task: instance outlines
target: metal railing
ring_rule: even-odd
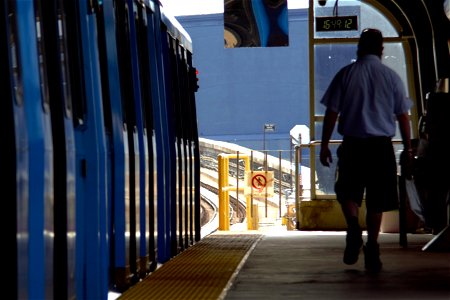
[[[257,220],[264,217],[274,217],[278,219],[283,219],[296,229],[300,229],[297,220],[301,220],[300,211],[300,205],[303,200],[336,200],[336,195],[330,186],[334,186],[334,172],[330,170],[328,176],[317,175],[325,169],[329,167],[316,166],[316,152],[310,150],[321,145],[321,141],[311,141],[310,143],[297,145],[294,149],[293,162],[291,154],[289,160],[283,159],[283,152],[292,152],[292,150],[265,150],[259,151],[251,150],[247,152],[223,153],[218,154],[219,192],[219,209],[219,222],[221,230],[229,230],[230,210],[230,192],[235,192],[235,208],[242,206],[249,209],[245,209],[245,216],[239,216],[241,210],[235,209],[233,213],[238,214],[236,218],[247,219],[248,229],[257,229]],[[259,172],[273,172],[270,178],[274,193],[255,193],[248,177]],[[302,153],[305,148],[309,150],[309,167],[304,166]],[[340,145],[343,140],[330,140],[329,145]],[[400,144],[402,140],[392,140],[395,145]],[[269,153],[276,153],[276,155],[269,155]]]

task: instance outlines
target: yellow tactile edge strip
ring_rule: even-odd
[[[260,233],[246,232],[238,233],[218,232],[207,236],[166,263],[146,278],[122,294],[119,298],[120,300],[131,299],[165,299],[169,300],[181,299],[185,300],[192,299],[198,300],[203,299],[214,300],[223,298],[251,252],[262,237]]]
[[[258,239],[253,244],[242,259],[235,271],[233,273],[228,282],[226,286],[223,290],[221,294],[218,299],[219,300],[223,300],[225,297],[228,291],[232,285],[236,276],[238,275],[241,269],[245,263],[249,256],[252,252],[261,238],[262,238],[262,235],[260,235]]]

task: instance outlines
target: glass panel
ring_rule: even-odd
[[[365,28],[377,28],[382,32],[384,37],[398,37],[399,35],[397,31],[381,12],[377,10],[373,7],[363,3],[361,5],[360,31]]]
[[[310,4],[313,10],[314,23],[311,34],[314,38],[312,41],[314,49],[314,77],[312,78],[314,87],[314,98],[311,103],[311,113],[314,117],[313,130],[313,139],[320,140],[322,135],[323,119],[325,108],[320,101],[334,76],[343,67],[355,61],[358,39],[361,31],[365,28],[376,28],[380,30],[385,38],[391,38],[384,42],[384,50],[382,58],[382,62],[397,72],[405,85],[408,98],[415,95],[409,95],[411,81],[408,83],[408,58],[405,49],[406,44],[399,40],[399,30],[377,7],[376,2],[370,4],[355,0],[327,1],[325,5],[320,5],[318,1],[310,0]],[[333,161],[330,168],[322,166],[319,159],[320,144],[311,145],[310,151],[311,157],[312,175],[311,182],[315,189],[315,193],[311,197],[327,195],[333,196],[337,158],[336,151],[340,143],[330,144]],[[394,142],[394,147],[398,164],[402,146],[401,142]],[[342,136],[337,133],[337,123],[330,140],[342,140]],[[394,140],[401,140],[398,125]],[[357,24],[350,23],[356,21]]]
[[[330,165],[330,167],[323,166],[320,162],[320,158],[319,154],[320,150],[320,144],[313,148],[315,152],[315,164],[316,168],[315,173],[315,177],[316,195],[334,195],[335,193],[334,189],[336,168],[337,164],[337,158],[336,153],[337,149],[340,144],[330,144],[329,148],[332,154],[333,161]]]
[[[12,81],[12,85],[14,92],[14,98],[17,105],[22,105],[23,101],[23,92],[22,79],[19,50],[19,42],[17,26],[16,21],[17,21],[16,16],[15,6],[13,5],[9,6],[10,11],[8,15],[8,21],[9,25],[8,28],[10,31],[8,32],[9,44],[9,49],[11,60],[11,64],[10,68],[12,75],[11,77]]]
[[[402,80],[405,85],[406,92],[408,97],[409,89],[407,77],[407,72],[406,59],[403,44],[399,42],[393,43],[386,43],[385,41],[382,60],[383,64],[388,66],[398,73]]]
[[[320,140],[322,135],[323,122],[322,121],[319,121],[315,122],[315,132],[318,140]],[[338,122],[337,124],[336,122],[335,128],[332,134],[331,139],[332,140],[342,140],[343,138],[337,131]]]
[[[35,2],[36,25],[36,29],[37,45],[39,64],[39,70],[41,91],[43,111],[45,112],[49,112],[49,95],[47,75],[47,66],[45,54],[43,32],[42,15],[41,6]]]
[[[356,44],[323,44],[314,46],[315,64],[315,116],[324,116],[325,108],[320,102],[321,99],[332,79],[339,70],[346,65],[356,60]],[[385,41],[382,60],[383,64],[387,65],[398,73],[404,83],[408,96],[409,86],[408,88],[406,59],[402,43],[386,43]]]
[[[72,106],[70,88],[69,73],[68,75],[69,70],[68,51],[67,52],[68,46],[65,15],[60,11],[58,11],[58,42],[60,59],[61,79],[61,84],[63,88],[64,102],[66,116],[71,119],[71,114]],[[58,5],[62,6],[62,4],[58,1]]]
[[[315,69],[314,87],[315,89],[315,116],[319,115],[323,116],[325,111],[325,107],[319,103],[334,76],[344,66],[356,60],[356,44],[322,44],[322,45],[314,45]]]

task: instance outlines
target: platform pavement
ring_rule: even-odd
[[[423,251],[422,249],[434,236],[430,234],[407,234],[408,243],[407,247],[400,246],[398,233],[381,233],[379,241],[383,270],[377,274],[369,274],[364,268],[364,258],[361,252],[359,260],[355,265],[345,265],[342,261],[342,256],[345,245],[345,231],[287,231],[283,225],[258,229],[265,235],[251,252],[224,294],[224,300],[256,299],[260,300],[273,299],[362,299],[366,300],[373,299],[421,299],[428,300],[435,299],[450,300],[450,253]],[[230,229],[238,232],[246,228],[234,226]]]

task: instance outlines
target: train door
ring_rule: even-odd
[[[413,38],[408,28],[402,27],[393,19],[388,19],[377,4],[370,1],[344,1],[338,2],[330,1],[325,5],[320,5],[315,1],[310,0],[309,21],[309,27],[310,45],[309,49],[310,55],[310,82],[315,84],[310,88],[310,132],[311,140],[320,139],[322,132],[322,126],[325,109],[320,103],[321,98],[331,80],[340,68],[356,60],[356,48],[361,30],[368,27],[378,28],[382,31],[384,38],[384,49],[382,62],[395,70],[403,80],[409,98],[418,104],[417,97],[421,97],[416,91],[412,77],[412,50],[410,46]],[[312,145],[310,158],[311,172],[311,182],[318,183],[311,186],[311,198],[316,199],[334,199],[334,179],[335,169],[323,167],[318,160],[318,154],[319,148]],[[413,132],[412,137],[417,136],[417,105],[414,105],[410,112]],[[398,160],[401,150],[401,138],[398,130],[394,140],[394,146]],[[335,130],[331,139],[338,141],[343,139]],[[338,143],[329,146],[336,150]]]
[[[125,261],[125,254],[129,248],[129,241],[125,236],[130,233],[126,231],[126,220],[125,207],[129,207],[129,153],[127,129],[125,122],[122,101],[122,92],[120,83],[119,62],[116,33],[116,26],[113,3],[110,1],[103,2],[103,8],[98,15],[98,28],[100,59],[102,78],[103,105],[105,113],[105,127],[108,138],[109,152],[108,164],[111,172],[109,187],[108,215],[111,216],[109,221],[110,251],[110,272],[111,276],[110,289],[122,289],[127,286],[126,279],[129,275],[125,275],[127,267],[129,263]]]
[[[191,118],[190,111],[188,106],[189,102],[188,100],[187,77],[186,75],[187,65],[185,58],[186,49],[177,41],[177,56],[178,70],[179,92],[179,101],[178,106],[181,119],[181,131],[180,133],[182,142],[181,144],[183,165],[182,168],[182,189],[183,187],[182,196],[182,214],[183,218],[182,220],[183,224],[182,239],[183,246],[186,250],[190,245],[191,219],[190,220],[191,213],[189,185],[191,173],[189,168],[190,164],[189,149],[190,145],[188,137],[188,133],[190,129],[189,124],[189,119]]]
[[[128,0],[129,9],[128,13],[129,21],[131,55],[134,89],[134,101],[136,117],[136,124],[138,132],[138,144],[140,156],[139,159],[139,184],[140,188],[139,193],[139,197],[136,197],[135,210],[135,250],[135,258],[136,264],[135,271],[135,275],[143,277],[146,273],[146,268],[140,271],[140,266],[146,265],[147,256],[145,253],[144,247],[141,243],[145,238],[146,219],[148,214],[146,208],[146,202],[148,198],[147,190],[148,180],[148,148],[144,101],[146,102],[144,88],[142,82],[142,61],[140,61],[140,55],[138,47],[140,44],[137,28],[142,20],[139,19],[139,9],[142,9],[143,4],[133,0]],[[140,262],[141,257],[145,260]]]
[[[158,256],[158,241],[163,239],[158,236],[160,220],[158,214],[162,209],[158,207],[161,198],[164,197],[164,189],[165,172],[162,168],[164,159],[160,134],[161,130],[161,117],[159,112],[160,106],[159,100],[161,96],[159,76],[158,77],[159,63],[159,58],[157,54],[156,34],[157,18],[154,6],[146,7],[145,15],[146,25],[140,33],[143,35],[142,40],[146,41],[147,47],[141,49],[147,49],[145,53],[148,57],[148,71],[149,81],[146,86],[151,89],[149,95],[152,103],[144,102],[149,105],[146,108],[147,120],[153,120],[147,122],[147,129],[151,128],[151,135],[148,136],[149,142],[149,150],[152,154],[151,164],[149,168],[150,172],[150,188],[149,192],[150,196],[150,220],[149,229],[150,233],[149,248],[149,252],[152,269],[157,266]],[[161,220],[166,219],[162,215]]]
[[[70,82],[72,94],[73,114],[76,150],[76,280],[77,298],[105,299],[108,292],[108,245],[107,186],[107,163],[106,142],[103,116],[99,57],[97,41],[96,14],[99,10],[98,1],[64,1],[66,20],[66,30],[71,33],[67,36],[70,73]]]
[[[118,61],[120,78],[123,119],[125,151],[126,160],[125,169],[125,195],[124,199],[118,199],[115,204],[114,221],[113,225],[115,233],[114,237],[115,247],[115,276],[114,280],[119,290],[125,289],[129,286],[132,275],[131,270],[131,259],[130,255],[131,251],[131,202],[135,203],[136,187],[136,170],[138,154],[135,154],[135,147],[137,144],[134,111],[134,104],[133,85],[131,75],[129,40],[128,23],[128,5],[123,1],[117,1],[115,8]]]
[[[152,103],[155,131],[155,136],[156,154],[158,158],[156,167],[158,171],[157,182],[157,224],[156,232],[157,250],[157,261],[162,264],[171,258],[171,236],[170,209],[171,198],[173,193],[171,189],[173,179],[171,176],[172,172],[171,137],[168,130],[168,120],[166,104],[166,91],[165,78],[161,75],[165,73],[163,61],[163,56],[168,54],[163,46],[163,42],[166,36],[161,27],[161,17],[158,5],[154,5],[154,13],[148,15],[149,24],[151,24],[153,29],[149,34],[149,49],[156,49],[151,54],[151,76],[154,81],[152,88],[153,99]]]
[[[75,147],[72,115],[71,94],[69,79],[69,67],[68,63],[66,22],[64,10],[64,4],[62,0],[43,3],[43,0],[35,1],[36,7],[37,26],[40,33],[40,50],[42,51],[40,60],[47,77],[49,103],[51,112],[53,145],[54,153],[54,222],[55,226],[54,259],[54,297],[60,299],[69,298],[75,298],[75,170]]]
[[[183,185],[182,209],[183,221],[183,238],[184,248],[188,248],[192,243],[192,205],[192,201],[191,189],[192,185],[191,178],[192,174],[190,150],[191,145],[190,140],[191,122],[192,114],[191,116],[189,95],[190,93],[188,84],[189,82],[187,56],[187,50],[177,41],[176,45],[177,65],[179,100],[178,107],[181,126],[180,134],[182,139],[183,163],[182,175]]]
[[[168,94],[170,98],[170,111],[172,115],[172,119],[175,137],[176,173],[176,199],[172,206],[175,211],[172,215],[175,218],[173,224],[175,226],[173,229],[173,233],[176,237],[177,244],[175,249],[173,249],[174,253],[181,251],[184,247],[184,243],[183,239],[185,232],[185,214],[184,197],[185,193],[184,189],[185,165],[185,153],[183,135],[182,136],[183,126],[182,122],[183,118],[183,114],[181,106],[180,76],[179,69],[179,54],[178,43],[172,36],[168,35],[169,54],[168,58],[168,62],[170,66],[170,93]]]
[[[28,205],[28,142],[23,94],[23,73],[19,53],[19,41],[17,23],[17,11],[14,1],[2,1],[0,5],[0,57],[3,70],[0,74],[0,91],[3,96],[0,106],[0,130],[3,144],[0,148],[0,165],[3,180],[0,181],[1,190],[4,196],[3,207],[2,227],[5,231],[4,235],[6,248],[5,261],[5,267],[8,273],[5,277],[5,288],[4,293],[15,299],[28,298],[28,250],[29,246],[28,223],[28,216],[29,212]]]
[[[166,27],[161,26],[161,40],[160,38],[162,57],[162,63],[163,71],[161,71],[164,88],[164,99],[163,112],[166,118],[166,127],[164,128],[165,134],[165,142],[167,145],[167,168],[169,172],[169,197],[167,200],[168,209],[167,214],[169,217],[168,222],[168,226],[170,249],[170,257],[174,256],[179,253],[178,242],[178,203],[177,190],[179,190],[177,173],[178,149],[176,133],[176,117],[174,113],[174,106],[175,96],[172,87],[173,74],[172,65],[173,54],[170,48],[170,35]]]
[[[181,68],[183,91],[183,106],[182,111],[186,112],[183,124],[184,132],[183,132],[186,148],[186,190],[186,208],[187,219],[185,222],[187,231],[185,241],[186,245],[190,245],[194,244],[195,238],[194,231],[195,233],[195,203],[194,199],[195,195],[195,180],[194,151],[195,145],[194,130],[193,126],[197,126],[196,119],[195,105],[194,91],[192,89],[194,82],[196,85],[196,78],[192,77],[190,73],[192,68],[191,54],[188,49],[184,49],[181,53],[182,68]]]
[[[124,3],[119,3],[116,7],[118,24],[117,26],[119,35],[118,40],[120,61],[123,89],[124,109],[129,133],[128,138],[130,149],[130,170],[130,186],[135,188],[130,188],[130,209],[129,213],[130,231],[130,270],[136,280],[146,272],[147,267],[140,271],[140,266],[147,265],[146,261],[148,255],[141,252],[145,244],[141,245],[142,239],[145,240],[146,232],[145,226],[148,215],[148,210],[146,210],[146,201],[148,198],[148,144],[145,117],[142,113],[144,109],[142,96],[144,95],[142,89],[140,69],[141,65],[138,49],[139,42],[137,34],[136,26],[138,22],[138,6],[135,2],[130,0]],[[141,256],[144,261],[140,262]]]
[[[137,16],[135,19],[135,24],[139,58],[139,71],[141,86],[141,101],[143,117],[145,137],[144,142],[146,154],[145,161],[146,168],[145,177],[146,186],[144,195],[145,200],[141,202],[141,241],[139,250],[141,263],[141,277],[145,276],[145,274],[155,269],[156,265],[154,227],[155,229],[155,205],[156,201],[154,188],[156,179],[155,165],[153,110],[152,106],[153,98],[152,92],[153,86],[150,72],[150,57],[149,53],[155,49],[149,49],[148,35],[149,31],[149,26],[147,18],[147,12],[149,8],[143,5],[137,5]]]
[[[125,3],[126,13],[126,26],[128,42],[125,46],[129,47],[129,56],[130,72],[128,75],[132,81],[130,83],[130,97],[128,97],[129,113],[133,127],[133,137],[134,167],[130,168],[130,172],[134,171],[134,193],[130,199],[130,256],[131,270],[134,281],[138,280],[139,266],[139,256],[138,252],[140,248],[139,229],[140,231],[140,202],[145,199],[141,199],[141,187],[145,192],[145,172],[146,168],[145,163],[144,136],[140,98],[140,86],[138,68],[138,61],[136,45],[135,22],[134,24],[135,14],[135,5],[133,0],[129,0]]]
[[[185,133],[188,155],[187,170],[189,174],[188,185],[188,195],[189,233],[189,243],[192,244],[199,240],[200,222],[199,218],[200,214],[200,180],[198,139],[197,128],[197,119],[195,97],[195,92],[198,90],[196,69],[192,65],[192,54],[187,48],[183,55],[184,69],[183,67],[184,89],[184,111],[187,111],[189,117],[185,119],[186,129]]]
[[[23,76],[22,89],[28,136],[29,175],[28,214],[28,230],[29,242],[28,254],[28,298],[53,298],[53,250],[54,242],[53,205],[53,151],[47,79],[45,74],[46,70],[46,63],[43,54],[43,44],[41,38],[41,25],[36,18],[36,12],[34,2],[30,1],[19,1],[15,2],[17,16],[16,20],[18,37],[18,51],[17,62]]]
[[[192,54],[187,51],[187,63],[189,67],[188,70],[188,79],[189,112],[190,118],[191,130],[189,134],[190,138],[190,156],[192,159],[191,171],[192,170],[191,178],[192,184],[189,186],[191,187],[192,201],[191,219],[193,223],[192,234],[193,241],[199,241],[201,237],[200,210],[200,156],[198,132],[195,93],[198,89],[197,74],[197,70],[192,65]]]

